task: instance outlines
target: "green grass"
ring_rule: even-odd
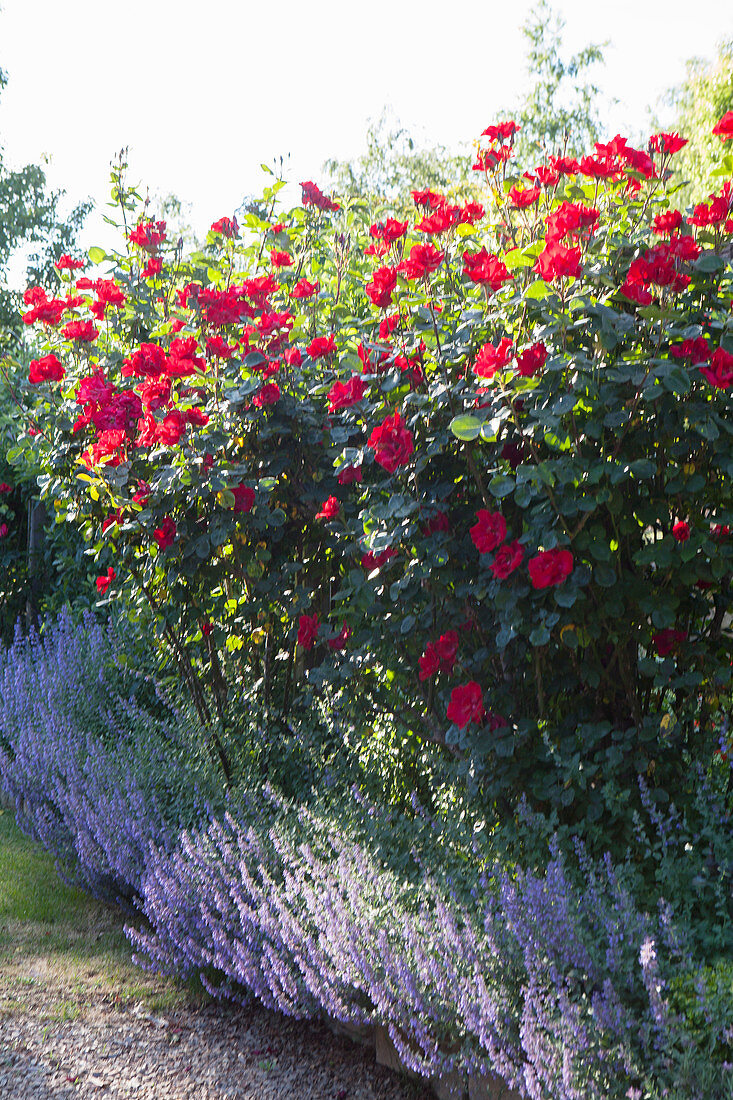
[[[185,985],[141,971],[132,962],[131,949],[123,933],[124,915],[113,906],[103,904],[59,879],[52,857],[21,833],[10,810],[0,810],[0,1011],[23,1012],[43,993],[48,1018],[69,1018],[94,996],[110,997],[117,1003],[142,1002],[151,1013],[169,1010],[184,1003],[202,1000],[202,993],[192,984]]]

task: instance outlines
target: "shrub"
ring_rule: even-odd
[[[511,167],[514,122],[489,127],[476,166],[486,177],[488,208],[415,191],[419,222],[363,225],[358,201],[341,208],[308,181],[301,208],[273,220],[279,181],[264,193],[271,214],[245,218],[246,244],[232,218],[214,222],[205,250],[181,264],[158,221],[137,219],[123,255],[90,257],[113,265],[108,279],[69,276],[61,296],[28,290],[26,320],[44,324],[46,354],[33,362],[27,391],[40,432],[31,441],[46,471],[40,482],[59,510],[82,524],[101,568],[96,587],[103,598],[122,585],[174,657],[204,723],[226,720],[227,679],[236,679],[250,707],[282,717],[321,694],[359,719],[365,735],[386,714],[403,734],[404,752],[433,741],[456,759],[487,802],[506,811],[521,794],[562,823],[594,823],[629,840],[627,803],[644,775],[657,800],[687,797],[690,760],[710,760],[730,686],[730,498],[731,272],[725,245],[732,226],[730,181],[690,216],[670,209],[669,162],[684,140],[655,134],[647,154],[616,138],[580,160],[552,157],[523,179]],[[136,205],[119,169],[114,182],[126,217]]]

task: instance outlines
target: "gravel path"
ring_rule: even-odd
[[[325,1027],[291,1020],[257,1007],[238,1008],[217,1004],[193,1008],[177,1008],[157,1016],[145,1011],[140,1005],[121,1006],[109,994],[68,1009],[73,1019],[44,1019],[44,990],[34,989],[19,1013],[0,1003],[0,1100],[80,1100],[110,1098],[125,1100],[429,1100],[433,1093],[376,1064],[373,1050],[331,1033]]]

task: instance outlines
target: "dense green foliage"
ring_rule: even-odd
[[[719,143],[712,130],[716,122],[733,108],[733,39],[721,43],[714,61],[696,58],[688,62],[686,79],[668,93],[668,99],[675,112],[674,127],[688,139],[688,144],[681,152],[675,165],[674,180],[681,188],[677,201],[682,204],[705,201],[711,189],[719,163]]]

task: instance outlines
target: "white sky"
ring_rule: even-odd
[[[0,101],[0,141],[7,164],[16,167],[48,157],[47,176],[52,186],[64,188],[72,201],[91,195],[100,205],[108,200],[109,162],[123,145],[129,146],[130,178],[158,194],[174,193],[192,205],[189,218],[200,235],[214,219],[233,212],[246,194],[259,193],[265,181],[259,164],[290,154],[289,178],[322,180],[321,165],[328,157],[351,158],[363,150],[367,123],[387,104],[414,135],[428,143],[470,142],[522,94],[525,43],[519,30],[533,8],[531,0],[498,3],[493,0],[371,0],[363,4],[340,0],[83,0],[0,0],[0,65],[10,78]],[[569,52],[592,42],[607,43],[605,67],[594,72],[604,91],[611,131],[648,130],[649,108],[665,115],[658,96],[683,78],[685,60],[694,55],[712,58],[719,40],[733,37],[733,0],[555,0],[553,7],[566,19],[564,42]],[[97,215],[84,233],[84,244],[110,244],[114,239]]]

